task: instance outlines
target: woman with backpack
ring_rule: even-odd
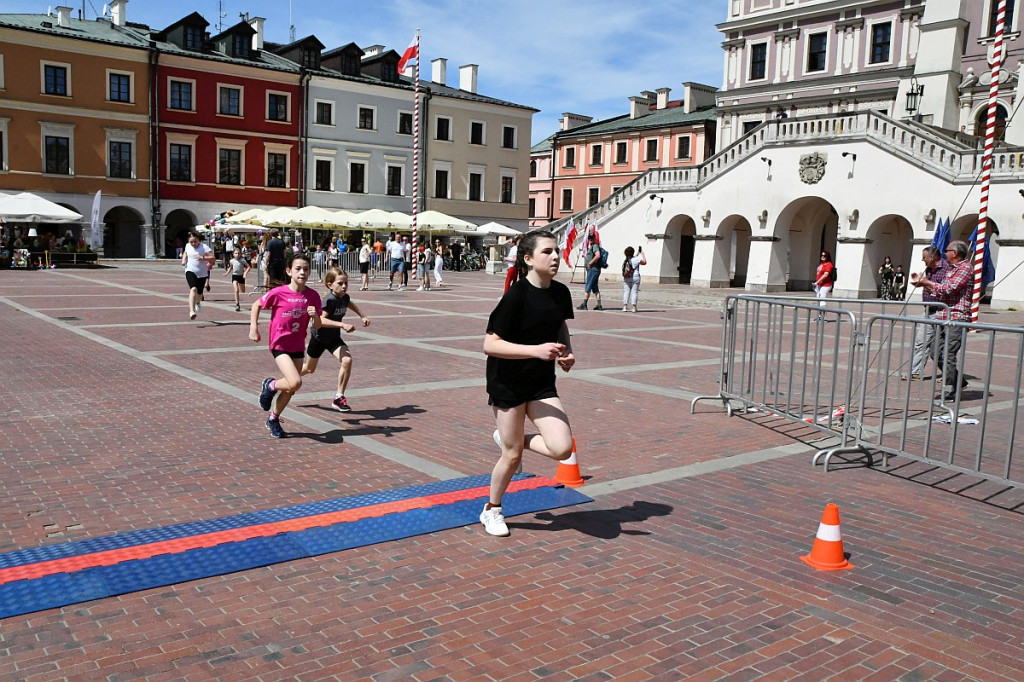
[[[623,312],[627,311],[631,304],[633,313],[638,312],[637,302],[641,279],[639,267],[647,264],[646,258],[642,252],[642,247],[637,247],[637,251],[631,247],[627,247],[624,252],[625,258],[622,266],[623,288]]]

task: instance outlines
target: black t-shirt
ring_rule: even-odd
[[[572,299],[568,287],[557,281],[552,281],[549,288],[543,289],[535,286],[526,279],[521,279],[510,287],[489,317],[487,331],[511,343],[534,345],[558,341],[561,328],[565,321],[574,317]],[[533,359],[512,360],[488,356],[486,366],[487,392],[493,400],[514,404],[524,402],[545,388],[554,386],[556,362]]]
[[[328,319],[335,322],[340,322],[347,312],[350,300],[350,296],[346,293],[340,298],[336,297],[334,293],[330,292],[324,300],[322,308]],[[341,329],[336,327],[328,327],[324,326],[318,329],[314,329],[313,334],[319,341],[324,342],[338,341],[341,337]]]
[[[284,262],[285,258],[285,246],[284,241],[276,237],[269,240],[266,245],[266,250],[268,254],[268,262]]]

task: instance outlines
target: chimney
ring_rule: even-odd
[[[126,5],[129,0],[113,0],[109,3],[111,23],[116,26],[122,27],[125,25],[126,17]]]
[[[256,17],[249,20],[249,25],[256,31],[252,38],[252,49],[257,50],[264,50],[264,28],[265,18],[260,17]]]
[[[432,72],[431,81],[440,85],[446,85],[446,58],[437,58],[431,61]]]
[[[384,46],[379,44],[370,46],[364,49],[363,54],[363,60],[370,58],[375,57],[382,53]]]
[[[566,131],[579,126],[592,122],[593,118],[588,116],[565,112],[559,122],[561,131]]]
[[[460,66],[460,84],[459,89],[470,93],[477,93],[478,65],[474,64]]]
[[[702,108],[713,106],[716,104],[716,96],[717,88],[710,86],[694,82],[684,82],[684,101],[683,105],[685,113],[689,113]]]
[[[57,21],[58,26],[67,28],[70,27],[71,15],[73,8],[64,6],[59,6],[56,8],[58,23]]]
[[[656,109],[661,110],[667,108],[669,100],[669,94],[671,89],[666,87],[657,89],[657,102]]]
[[[646,115],[650,112],[650,106],[653,101],[648,95],[655,95],[645,90],[640,96],[635,96],[628,98],[631,104],[630,115],[630,119],[636,119]]]

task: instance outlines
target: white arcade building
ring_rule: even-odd
[[[700,167],[652,170],[575,219],[596,215],[603,245],[616,257],[627,245],[643,245],[649,263],[642,272],[646,281],[679,282],[682,272],[692,271],[690,284],[707,287],[744,287],[753,293],[809,290],[821,248],[833,252],[838,273],[835,296],[870,297],[877,295],[877,269],[886,255],[909,272],[920,270],[920,247],[931,242],[940,219],[950,219],[953,238],[967,240],[977,225],[981,181],[983,134],[988,98],[996,0],[727,0],[728,19],[717,26],[724,35],[724,79],[717,99],[719,152]],[[996,147],[989,207],[989,246],[997,271],[990,302],[994,309],[1024,308],[1024,145],[1024,120],[1012,116],[1023,96],[1021,18],[1010,1],[999,96],[998,134],[1005,139]]]

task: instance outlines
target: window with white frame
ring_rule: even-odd
[[[567,146],[564,151],[564,164],[563,164],[565,168],[576,168],[576,148],[573,146]]]
[[[6,117],[0,117],[0,172],[5,172],[9,171],[8,132],[8,126],[10,119]],[[2,62],[0,62],[0,67],[2,67]]]
[[[748,80],[752,81],[766,79],[767,53],[767,43],[762,43],[764,42],[750,45],[750,59]]]
[[[988,36],[994,36],[996,32],[999,0],[986,0],[988,7]],[[1015,0],[1006,0],[1005,16],[1004,23],[1004,33],[1008,33],[1013,30],[1015,9]]]
[[[824,71],[827,66],[828,33],[823,31],[817,33],[809,34],[807,38],[807,53],[806,72],[810,73]]]
[[[240,117],[244,115],[243,106],[243,88],[239,86],[234,86],[220,85],[218,88],[218,114],[222,115]]]
[[[435,161],[433,167],[433,198],[446,199],[451,198],[451,174],[452,164],[448,162]]]
[[[75,124],[45,122],[41,122],[40,126],[42,139],[41,150],[43,173],[51,175],[74,175],[74,138]]]
[[[486,167],[477,165],[470,165],[468,168],[467,199],[471,201],[484,201],[485,195],[485,187]]]
[[[127,103],[134,103],[134,74],[130,72],[119,71],[108,69],[106,70],[107,80],[107,99],[110,102]]]
[[[502,128],[502,147],[506,149],[517,149],[517,126],[505,125]]]
[[[502,169],[500,172],[500,202],[508,204],[515,203],[516,181],[516,171],[513,169]]]
[[[332,101],[319,100],[315,100],[314,107],[314,123],[317,125],[324,125],[329,126],[335,124],[334,117],[334,105]]]
[[[616,144],[615,164],[623,164],[628,162],[628,143],[625,141],[618,141]]]
[[[588,187],[588,207],[596,205],[600,199],[600,191],[598,187]]]
[[[215,138],[217,146],[218,170],[218,184],[227,185],[245,185],[245,151],[246,141],[242,140],[223,138]]]
[[[72,94],[71,81],[71,65],[67,63],[49,62],[41,62],[41,93],[56,96],[66,96],[70,97]]]
[[[573,192],[572,188],[563,188],[561,195],[561,206],[560,210],[563,212],[571,212],[573,203]]]
[[[876,64],[889,63],[891,60],[891,41],[892,25],[890,21],[885,23],[875,24],[871,26],[871,43],[869,63]]]
[[[656,138],[650,138],[645,141],[645,156],[644,158],[645,162],[658,162],[658,152],[659,140]]]
[[[538,168],[536,160],[531,160],[530,165],[530,178],[536,178],[537,176]]]
[[[270,91],[267,95],[267,112],[266,117],[267,121],[284,122],[290,121],[290,94],[288,93]]]
[[[168,108],[170,109],[195,112],[195,103],[193,94],[195,90],[195,81],[182,79],[168,79]]]
[[[333,191],[334,187],[333,181],[334,177],[333,169],[334,163],[332,158],[314,157],[314,186],[316,191]]]
[[[286,144],[265,143],[266,187],[271,188],[289,188],[291,146]]]
[[[475,145],[485,145],[485,122],[481,121],[470,121],[470,132],[469,143]]]
[[[367,193],[366,178],[366,164],[359,161],[349,161],[349,193],[358,194],[363,194]]]
[[[603,161],[603,144],[598,143],[591,146],[591,154],[590,165],[597,166],[602,165]]]
[[[386,194],[389,196],[404,196],[404,166],[397,164],[387,164],[386,169]]]
[[[682,135],[678,136],[676,154],[677,159],[689,159],[691,156],[691,137],[687,133]]]
[[[375,125],[376,107],[361,105],[358,107],[357,124],[357,128],[365,130],[376,130]]]
[[[452,141],[452,118],[445,116],[437,116],[435,119],[435,139],[441,141]]]
[[[401,135],[413,135],[413,114],[410,112],[400,111],[398,114],[398,120],[397,133]]]
[[[107,174],[108,178],[125,179],[132,179],[136,177],[136,157],[134,153],[138,130],[122,128],[105,127],[107,155]]]
[[[167,155],[168,161],[167,178],[174,182],[193,182],[195,177],[195,155],[194,151],[198,135],[192,135],[177,133],[167,133]]]

